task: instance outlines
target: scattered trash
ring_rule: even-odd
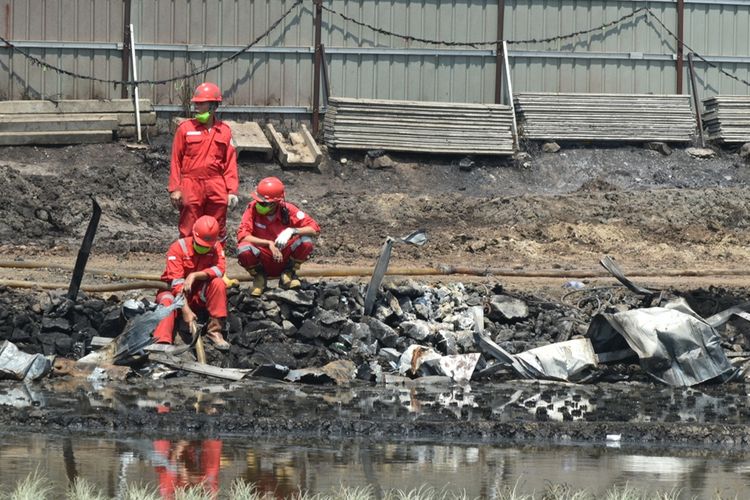
[[[49,374],[52,368],[52,360],[41,354],[30,354],[20,351],[15,344],[6,340],[0,346],[0,379],[29,380],[37,380],[42,378]]]
[[[563,288],[578,290],[585,288],[586,286],[583,282],[579,281],[572,280],[562,284]]]

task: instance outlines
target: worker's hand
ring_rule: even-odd
[[[182,314],[182,318],[185,323],[189,326],[190,325],[197,320],[197,316],[190,308],[187,304],[181,310]]]
[[[170,193],[170,201],[172,205],[175,209],[181,209],[183,205],[182,192],[178,190],[176,190]]]
[[[187,298],[192,291],[192,289],[193,285],[196,280],[196,273],[190,273],[185,279],[185,281],[182,289],[183,293],[186,297]]]
[[[276,262],[280,262],[283,260],[283,256],[281,250],[274,245],[273,244],[269,246],[269,247],[271,251],[273,259]]]
[[[238,204],[238,196],[234,194],[229,194],[228,197],[228,208],[232,209],[233,208]]]
[[[297,234],[297,230],[294,228],[286,228],[276,238],[274,243],[277,248],[282,249],[286,246],[289,240],[293,235]]]

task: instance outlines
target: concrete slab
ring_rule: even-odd
[[[275,129],[271,123],[267,127],[269,132],[277,158],[281,165],[287,167],[313,167],[318,165],[322,157],[322,152],[304,124],[302,124],[299,132],[291,132],[287,139]]]
[[[132,99],[116,99],[114,100],[62,100],[58,101],[36,100],[0,101],[0,114],[60,113],[133,113],[135,108]],[[149,113],[154,110],[149,99],[139,99],[139,108],[141,113]]]
[[[49,132],[6,132],[0,133],[0,146],[7,145],[27,145],[31,144],[48,145],[97,143],[113,142],[113,134],[112,130],[106,130],[104,131],[71,131]]]
[[[9,115],[0,115],[0,132],[44,132],[67,131],[90,131],[115,130],[118,126],[118,114],[67,114],[63,115],[51,114],[11,114]]]
[[[260,152],[266,154],[270,159],[273,149],[258,123],[254,122],[239,122],[231,120],[224,120],[231,127],[234,145],[238,153],[245,151]]]

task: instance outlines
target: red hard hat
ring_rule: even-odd
[[[197,86],[192,97],[191,102],[222,102],[222,97],[221,92],[219,88],[215,83],[205,82]]]
[[[193,227],[193,238],[198,245],[206,247],[213,247],[218,239],[220,229],[217,221],[213,216],[205,215],[197,219]]]
[[[261,180],[258,184],[255,192],[252,193],[252,197],[257,201],[262,203],[277,202],[283,201],[285,197],[285,188],[283,182],[279,179],[275,177],[268,177]]]

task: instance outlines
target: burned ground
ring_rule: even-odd
[[[699,161],[678,148],[670,157],[638,146],[603,148],[569,147],[556,154],[535,153],[520,162],[476,157],[474,168],[461,169],[457,158],[394,156],[396,167],[377,170],[364,168],[361,153],[327,157],[317,171],[283,170],[252,156],[240,156],[241,202],[247,202],[255,181],[272,174],[286,181],[289,199],[311,213],[322,226],[314,263],[330,266],[373,265],[385,238],[425,227],[430,241],[424,248],[397,246],[392,261],[393,265],[419,267],[445,264],[478,268],[590,270],[604,254],[615,256],[627,271],[746,269],[750,259],[747,230],[750,198],[745,187],[750,169],[733,151],[720,151],[717,158]],[[388,360],[368,350],[374,341],[401,351],[411,342],[428,342],[446,354],[448,342],[434,331],[419,341],[420,328],[408,328],[393,306],[414,308],[417,297],[450,296],[451,310],[440,309],[440,298],[416,319],[453,324],[452,332],[461,332],[461,316],[471,304],[488,306],[494,296],[511,296],[523,301],[530,310],[525,318],[490,317],[486,326],[495,341],[513,353],[584,334],[590,317],[601,310],[638,307],[640,299],[612,283],[587,282],[587,290],[562,289],[563,279],[509,284],[493,277],[466,280],[425,277],[410,281],[387,280],[378,320],[362,334],[361,308],[364,286],[361,280],[325,279],[305,285],[309,303],[296,305],[272,293],[261,300],[249,298],[243,289],[230,291],[231,318],[227,330],[234,347],[226,357],[210,351],[213,364],[251,369],[269,361],[300,369],[340,359],[352,359],[366,381],[371,360],[387,371]],[[177,216],[167,201],[168,138],[162,136],[149,150],[131,150],[120,144],[52,148],[8,147],[0,164],[4,200],[0,207],[0,241],[6,260],[19,259],[72,264],[90,214],[92,195],[104,209],[91,257],[98,268],[160,273],[163,251],[176,235]],[[609,415],[603,405],[590,412],[592,427],[585,427],[586,420],[556,424],[536,410],[523,425],[495,421],[490,395],[478,408],[477,432],[471,434],[439,408],[406,429],[403,406],[385,406],[396,416],[378,423],[358,424],[354,416],[326,415],[297,424],[290,418],[273,419],[272,409],[284,410],[284,405],[270,405],[268,413],[228,412],[223,421],[237,420],[237,432],[263,432],[286,426],[315,433],[315,425],[331,430],[331,418],[354,435],[370,429],[388,436],[396,425],[411,435],[447,432],[456,439],[492,436],[601,438],[605,421],[631,422],[633,435],[650,434],[655,441],[700,442],[707,431],[715,444],[727,440],[726,429],[694,427],[688,416],[680,429],[626,415],[626,405]],[[124,297],[153,298],[151,291],[102,296],[83,294],[76,305],[64,305],[59,293],[4,288],[0,290],[0,340],[8,338],[27,351],[78,357],[94,335],[113,336],[125,326],[119,308]],[[171,418],[109,409],[103,413],[75,415],[24,409],[9,411],[2,423],[33,427],[46,418],[63,428],[66,421],[99,430],[113,426],[144,430],[165,426]],[[742,275],[731,280],[670,278],[660,286],[684,297],[704,317],[747,299]],[[665,402],[647,397],[654,384],[639,369],[624,364],[599,372],[601,388],[612,382],[614,392],[634,390],[650,412]],[[2,268],[0,278],[64,282],[69,277],[58,272]],[[722,332],[723,347],[731,353],[750,350],[742,324],[729,324]],[[475,350],[472,339],[457,335],[455,353]],[[211,424],[202,417],[193,417],[190,424],[209,432]],[[183,422],[190,410],[176,405],[175,422]],[[732,419],[743,414],[742,404],[730,401]],[[229,228],[236,228],[242,210],[230,212]],[[702,423],[718,424],[725,416],[721,410]],[[506,374],[485,383],[509,383],[513,376]],[[654,418],[662,423],[676,417],[677,411]],[[255,428],[244,422],[256,418]]]

